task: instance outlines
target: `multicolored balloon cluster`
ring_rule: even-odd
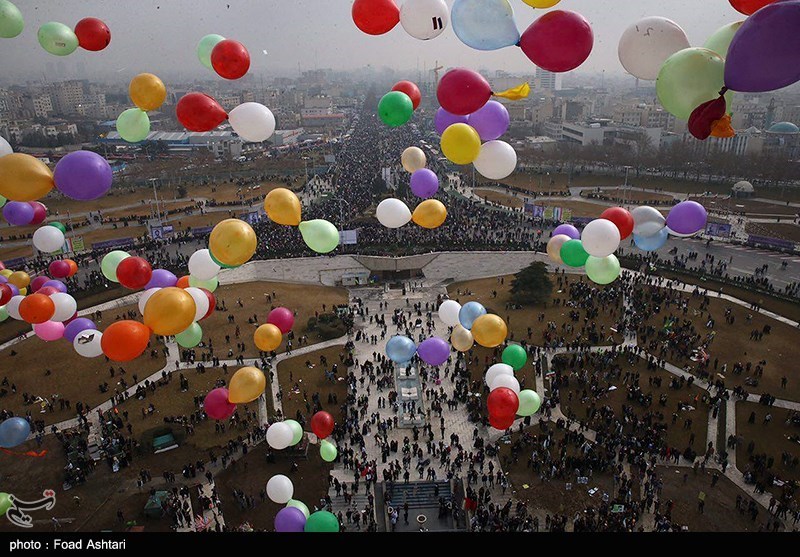
[[[49,22],[42,25],[39,29],[37,35],[38,40],[43,49],[49,53],[58,56],[66,56],[73,53],[79,46],[87,51],[102,51],[111,43],[111,34],[107,25],[99,19],[90,17],[80,20],[73,30],[63,23],[55,22]],[[18,23],[21,33],[21,15]]]
[[[152,73],[142,73],[133,78],[129,85],[129,95],[136,108],[128,109],[121,113],[116,122],[116,128],[122,139],[130,143],[137,143],[143,141],[149,135],[151,126],[147,112],[159,109],[166,100],[167,90],[162,80]]]
[[[308,221],[302,221],[302,206],[299,199],[295,193],[285,188],[276,188],[268,193],[264,202],[264,207],[267,215],[274,223],[286,226],[297,226],[306,245],[315,252],[322,254],[330,253],[338,247],[340,242],[339,232],[335,225],[324,219],[316,219]]]
[[[420,106],[421,100],[421,93],[417,85],[410,81],[401,81],[393,86],[392,90],[381,98],[378,107],[378,113],[379,117],[383,123],[390,127],[399,127],[407,123],[412,117],[415,110]]]

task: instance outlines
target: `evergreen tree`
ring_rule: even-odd
[[[536,261],[516,274],[512,283],[511,292],[511,300],[516,303],[524,305],[545,305],[550,298],[553,290],[553,285],[550,279],[546,263]]]

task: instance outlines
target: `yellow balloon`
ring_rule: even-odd
[[[26,288],[30,283],[31,280],[29,274],[23,271],[16,271],[7,276],[8,282],[13,285],[20,289]]]
[[[472,163],[478,158],[481,148],[481,139],[477,131],[467,124],[461,123],[457,123],[448,127],[442,135],[441,140],[441,146],[443,154],[452,162],[459,165],[466,165]]]
[[[532,7],[537,8],[549,8],[554,6],[558,4],[561,0],[523,0],[524,3]]]
[[[129,86],[129,95],[133,103],[142,110],[147,111],[155,110],[162,106],[166,99],[167,92],[164,83],[155,75],[148,73],[142,73],[133,78]]]
[[[499,346],[506,340],[508,333],[508,329],[504,320],[495,314],[486,314],[477,318],[474,322],[471,332],[476,342],[483,347],[492,348]]]
[[[419,147],[409,147],[402,153],[401,160],[402,165],[406,171],[413,174],[416,171],[425,168],[427,163],[427,159],[425,153]]]
[[[209,240],[209,250],[217,262],[229,267],[236,267],[244,264],[252,258],[257,248],[257,238],[255,232],[249,224],[239,219],[227,219],[217,224],[212,231]]]
[[[454,329],[452,335],[451,333],[450,341],[453,348],[460,352],[466,352],[473,348],[474,340],[472,333],[459,324]]]
[[[266,352],[270,352],[277,349],[280,345],[282,341],[282,333],[278,327],[272,324],[263,324],[254,332],[254,341],[259,350]]]
[[[4,270],[0,271],[0,276],[3,276],[7,278],[12,275],[14,271],[10,269],[2,269]]]
[[[20,288],[19,291],[20,295],[25,296],[27,295],[28,291],[28,289],[26,288]]]
[[[441,226],[445,221],[447,217],[447,208],[439,201],[432,198],[421,203],[415,210],[412,216],[412,220],[421,227],[429,229],[435,229]]]
[[[264,203],[265,210],[269,218],[274,222],[278,224],[292,226],[298,226],[301,221],[301,203],[297,196],[291,191],[285,188],[278,188],[269,192]]]
[[[144,317],[144,322],[156,335],[167,336],[176,335],[184,331],[192,325],[196,312],[196,305],[191,295],[182,288],[168,287],[157,291],[149,298],[145,306]]]
[[[236,372],[232,377],[228,389],[229,392],[228,401],[234,404],[243,404],[251,402],[257,399],[260,395],[264,393],[266,388],[266,377],[262,371],[254,367],[243,367]]]
[[[55,185],[52,171],[40,160],[30,155],[22,153],[12,153],[0,158],[0,194],[10,200],[23,202],[37,200],[48,194]]]

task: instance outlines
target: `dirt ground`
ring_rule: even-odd
[[[277,369],[278,380],[282,390],[282,401],[283,411],[286,418],[297,419],[302,423],[310,424],[314,406],[312,398],[318,392],[322,409],[332,414],[339,423],[344,418],[340,407],[346,403],[347,391],[346,378],[348,369],[344,362],[347,355],[344,345],[330,347],[285,360],[279,363]],[[334,381],[328,380],[324,371],[330,371],[335,363],[338,366]],[[327,359],[327,368],[321,362],[321,356]],[[335,395],[336,402],[328,398]]]
[[[786,409],[745,402],[736,402],[736,420],[737,434],[742,440],[737,446],[737,465],[741,471],[753,470],[749,448],[750,441],[754,443],[752,455],[764,454],[774,459],[770,472],[785,481],[790,480],[800,481],[800,468],[791,464],[794,457],[800,457],[800,424],[795,424],[792,419],[796,413]],[[766,424],[764,419],[767,414],[771,415],[771,421]],[[755,414],[754,423],[749,423],[751,413]],[[790,457],[786,463],[781,457],[785,454]]]
[[[479,189],[473,190],[474,194],[478,196],[485,201],[506,206],[511,208],[518,209],[523,207],[524,203],[523,199],[518,197],[515,195],[507,195],[493,190]]]
[[[772,237],[796,242],[800,242],[800,226],[789,223],[753,223],[747,225],[747,232],[754,235]]]
[[[800,211],[797,207],[790,206],[779,202],[771,203],[749,199],[729,198],[718,198],[698,197],[693,199],[701,203],[711,210],[731,211],[732,212],[755,216],[760,215],[785,215],[789,217],[797,215]]]
[[[597,192],[582,191],[582,195],[587,196],[590,194],[596,193],[605,199],[612,200],[624,200],[628,203],[639,204],[657,202],[671,202],[674,198],[673,196],[664,194],[655,193],[647,191],[637,190],[633,188],[616,188],[612,189],[603,189]]]

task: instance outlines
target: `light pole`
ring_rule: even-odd
[[[625,206],[627,201],[628,179],[629,175],[629,171],[631,168],[631,166],[627,165],[625,167],[625,180],[623,190],[623,207]]]

